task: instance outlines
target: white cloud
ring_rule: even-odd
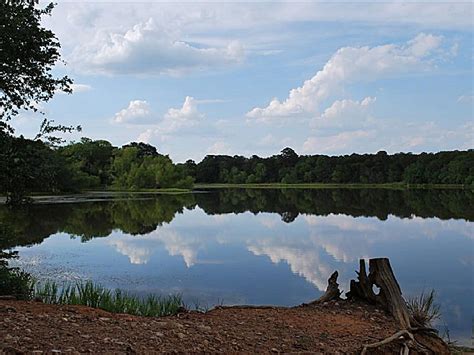
[[[72,84],[71,87],[74,93],[86,92],[92,90],[92,86],[87,84]]]
[[[344,154],[348,152],[364,153],[369,152],[374,153],[380,150],[385,150],[390,153],[401,152],[413,152],[434,151],[472,148],[474,133],[474,125],[471,121],[452,129],[441,126],[433,122],[418,123],[388,120],[373,120],[370,127],[344,131],[337,133],[332,133],[328,131],[317,132],[304,141],[302,149],[304,153],[309,154],[325,153],[330,154]]]
[[[71,84],[70,87],[72,90],[72,94],[77,93],[86,92],[92,90],[92,86],[87,84]],[[67,94],[67,93],[61,90],[58,89],[54,92],[57,94]]]
[[[320,105],[323,101],[340,92],[344,85],[355,82],[366,81],[372,81],[404,73],[423,71],[431,67],[430,57],[441,45],[441,37],[422,33],[403,45],[390,44],[371,47],[344,47],[339,49],[329,60],[320,71],[310,79],[305,81],[302,86],[291,90],[288,97],[283,102],[275,98],[265,107],[253,109],[246,114],[248,118],[265,122],[277,120],[283,118],[305,114],[313,114],[318,111]]]
[[[358,101],[347,99],[335,101],[331,106],[326,109],[321,116],[312,120],[310,124],[311,126],[316,128],[329,127],[335,127],[348,129],[353,126],[358,127],[364,126],[370,123],[371,119],[369,110],[376,100],[376,97],[367,97],[362,100]]]
[[[327,136],[308,137],[303,144],[303,152],[312,154],[321,153],[328,153],[334,154],[353,149],[358,152],[356,146],[363,146],[368,140],[372,140],[377,133],[373,130],[356,130],[354,131],[347,131]]]
[[[221,140],[216,142],[208,148],[207,153],[207,154],[214,155],[230,155],[231,153],[231,148],[228,143],[225,142]]]
[[[116,123],[129,123],[131,124],[142,123],[148,119],[151,115],[150,106],[147,101],[141,100],[131,100],[127,108],[123,109],[116,113],[113,121]]]
[[[231,41],[222,47],[207,47],[195,46],[189,43],[173,38],[172,34],[164,28],[157,26],[151,17],[148,21],[139,23],[126,31],[109,32],[104,29],[97,32],[95,38],[76,47],[72,55],[71,61],[72,65],[84,72],[90,73],[114,75],[127,74],[141,75],[178,74],[185,72],[210,68],[215,69],[219,67],[237,64],[243,60],[245,54],[242,45],[237,41]]]
[[[200,113],[197,108],[197,101],[192,97],[186,96],[185,100],[181,108],[170,108],[164,116],[164,119],[161,125],[161,129],[166,133],[173,132],[183,127],[187,127],[194,126],[200,119],[204,118],[204,115]]]
[[[148,143],[155,137],[165,140],[171,135],[179,131],[181,132],[191,128],[199,124],[205,115],[199,112],[197,105],[199,101],[190,96],[186,96],[183,105],[179,108],[171,108],[164,114],[163,119],[152,127],[147,129],[138,136],[137,140],[143,142]]]

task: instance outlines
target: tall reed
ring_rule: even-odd
[[[34,286],[34,297],[48,304],[81,305],[102,309],[114,313],[122,313],[143,316],[157,317],[176,314],[183,307],[183,303],[181,295],[160,296],[152,295],[142,298],[127,293],[120,290],[110,290],[99,285],[95,284],[91,281],[72,283],[66,283],[60,286],[55,281],[47,281],[43,283],[36,283]]]

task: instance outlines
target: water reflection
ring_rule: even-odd
[[[472,192],[464,190],[406,191],[382,190],[220,190],[208,193],[158,196],[145,200],[127,200],[91,203],[36,205],[17,210],[0,207],[0,219],[5,236],[0,239],[2,248],[16,247],[20,252],[19,264],[42,277],[55,277],[60,279],[91,278],[111,287],[121,287],[137,292],[182,292],[186,299],[212,304],[216,302],[293,305],[316,298],[326,287],[327,278],[332,271],[339,270],[341,287],[347,290],[359,258],[389,256],[405,295],[415,294],[424,289],[436,288],[443,308],[444,319],[456,339],[467,341],[473,312],[472,300],[473,294],[472,272],[474,260]]]

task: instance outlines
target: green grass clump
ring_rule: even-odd
[[[34,288],[34,297],[48,304],[77,305],[82,305],[94,308],[98,308],[113,313],[123,313],[141,316],[156,317],[171,315],[178,313],[183,306],[183,302],[180,295],[161,296],[150,295],[144,298],[140,298],[129,294],[120,290],[110,290],[94,283],[90,281],[64,284],[60,287],[56,282],[47,281],[41,284],[36,284]]]
[[[432,290],[428,293],[423,292],[418,296],[413,297],[408,299],[407,304],[408,309],[411,319],[412,326],[419,327],[431,327],[433,321],[440,318],[441,314],[439,305],[435,303],[435,292],[436,291]]]

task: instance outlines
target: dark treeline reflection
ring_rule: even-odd
[[[414,216],[429,218],[474,220],[474,193],[469,190],[411,190],[355,189],[281,189],[258,190],[254,189],[223,189],[202,193],[174,195],[159,195],[144,199],[134,199],[98,202],[55,204],[38,204],[20,208],[9,208],[0,205],[0,249],[39,243],[52,234],[63,232],[86,241],[96,237],[106,237],[115,229],[134,235],[150,233],[162,224],[171,222],[177,214],[197,206],[204,210],[208,215],[248,212],[257,213],[264,212],[280,214],[284,222],[291,223],[300,214],[324,215],[333,214],[344,214],[354,216],[376,217],[384,221],[390,214],[403,218]]]
[[[403,218],[409,217],[413,215],[425,218],[432,217],[443,219],[464,219],[470,221],[474,220],[474,210],[470,207],[474,205],[474,194],[472,190],[425,190],[421,189],[409,190],[377,189],[273,189],[266,190],[259,189],[222,189],[209,194],[199,195],[198,204],[207,214],[238,213],[249,211],[254,213],[265,212],[279,213],[285,222],[292,222],[300,213],[317,215],[344,214],[356,217],[362,216],[375,217],[384,220],[391,214]]]

